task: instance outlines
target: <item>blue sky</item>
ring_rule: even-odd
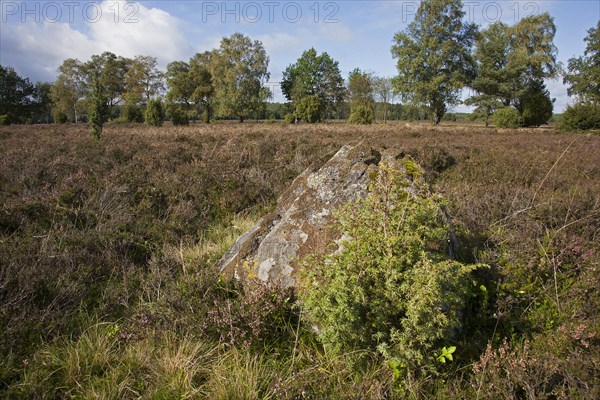
[[[127,2],[119,0],[85,1],[22,1],[0,0],[0,64],[13,66],[19,73],[33,80],[54,81],[57,68],[65,58],[71,57],[86,60],[92,55],[107,51],[130,57],[140,54],[156,56],[162,69],[171,61],[189,59],[193,54],[217,47],[221,38],[237,31],[262,41],[270,57],[271,86],[278,101],[282,100],[277,84],[285,67],[296,60],[304,50],[314,46],[319,52],[327,51],[339,63],[344,76],[356,67],[384,76],[393,76],[396,72],[390,49],[394,34],[406,28],[418,6],[418,1],[289,1],[285,0],[247,1],[207,1],[185,0]],[[571,57],[581,55],[585,47],[583,40],[588,29],[596,25],[600,17],[600,0],[504,1],[473,0],[463,1],[466,18],[484,27],[498,20],[511,24],[528,15],[547,11],[554,17],[557,28],[555,42],[558,48],[558,59],[564,63]],[[556,101],[555,110],[561,112],[569,101],[564,85],[559,80],[546,83]],[[466,110],[461,105],[457,111]]]

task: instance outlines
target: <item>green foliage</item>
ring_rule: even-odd
[[[294,113],[289,113],[284,116],[284,122],[287,124],[292,124],[296,123],[296,117]]]
[[[510,80],[513,79],[508,72],[507,67],[510,44],[509,27],[501,22],[496,22],[480,33],[477,39],[477,46],[474,54],[477,64],[476,78],[471,82],[471,87],[478,93],[466,100],[464,104],[478,106],[485,119],[486,126],[488,126],[489,117],[493,113],[495,109],[502,107],[502,99],[511,98]]]
[[[569,105],[563,114],[561,120],[557,126],[557,129],[565,131],[575,131],[595,129],[600,129],[600,105],[577,103],[573,105]]]
[[[145,112],[145,121],[147,125],[158,127],[158,126],[162,126],[165,117],[161,99],[151,99],[147,104]]]
[[[397,67],[399,75],[394,78],[394,84],[397,91],[406,99],[417,105],[427,107],[432,123],[438,124],[449,106],[460,103],[460,90],[473,78],[475,67],[471,52],[477,29],[474,23],[463,22],[464,13],[461,0],[427,0],[420,3],[414,19],[405,31],[395,34],[392,49],[393,57],[397,59]]]
[[[517,108],[521,114],[522,125],[526,127],[532,126],[536,127],[541,125],[547,123],[552,116],[553,108],[553,102],[550,98],[549,92],[545,87],[543,81],[537,81],[530,84],[527,91],[518,99]]]
[[[168,106],[169,110],[169,115],[172,122],[174,126],[185,126],[189,125],[189,119],[186,113],[179,107],[176,105],[172,104]]]
[[[109,110],[107,106],[107,99],[104,93],[99,79],[96,79],[93,90],[92,91],[88,114],[88,123],[90,127],[92,136],[97,139],[99,139],[101,135],[104,123],[105,123],[108,117]]]
[[[303,98],[296,103],[296,107],[294,115],[295,117],[308,123],[316,123],[321,121],[322,113],[322,109],[320,99],[318,95],[314,95],[312,96],[308,96]]]
[[[53,119],[54,123],[59,124],[63,124],[68,122],[68,118],[66,114],[64,112],[57,110],[53,113]]]
[[[124,116],[127,122],[134,123],[144,123],[144,115],[142,111],[139,106],[135,104],[127,103],[124,107]]]
[[[40,106],[33,101],[37,90],[35,85],[30,82],[29,78],[19,76],[13,68],[0,65],[0,115],[7,115],[10,119],[12,123],[24,123],[31,117],[32,112]]]
[[[8,116],[9,115],[0,115],[0,125],[6,126],[10,125],[10,120]]]
[[[564,77],[564,84],[570,84],[568,90],[568,94],[578,96],[580,101],[589,102],[600,104],[600,20],[595,27],[588,30],[588,34],[584,40],[587,44],[583,56],[569,59],[568,64],[568,70]]]
[[[440,353],[439,354],[435,353],[436,359],[438,361],[442,363],[446,363],[446,360],[451,361],[453,361],[453,357],[452,355],[456,350],[456,346],[451,346],[447,348],[445,347],[442,348]]]
[[[374,115],[372,107],[365,105],[357,105],[352,108],[352,111],[348,119],[348,123],[353,124],[371,124],[374,120]]]
[[[505,107],[507,108],[502,108],[495,111],[492,116],[492,120],[495,126],[501,128],[516,128],[520,126],[521,119],[518,111],[511,107]]]
[[[257,40],[252,41],[249,37],[239,33],[235,33],[229,37],[223,37],[219,49],[211,53],[210,70],[214,84],[216,103],[216,112],[219,117],[238,117],[241,123],[248,116],[255,116],[263,107],[271,92],[263,85],[270,77],[268,70],[269,59],[262,43]]]
[[[341,75],[338,62],[333,60],[326,52],[318,55],[316,49],[312,48],[303,52],[303,53],[296,63],[288,66],[284,72],[281,87],[283,93],[287,100],[295,103],[299,102],[305,98],[313,96],[318,96],[322,114],[316,119],[320,120],[334,116],[337,107],[345,97],[344,81]]]
[[[135,104],[149,101],[153,97],[157,95],[163,87],[163,81],[164,75],[157,67],[157,57],[137,55],[130,63],[125,74],[125,85],[124,89],[126,102]],[[137,122],[144,122],[142,121],[134,121]]]
[[[420,180],[421,172],[413,161],[405,160],[406,175],[390,166],[383,166],[371,184],[371,192],[367,198],[348,205],[339,215],[340,229],[347,239],[343,241],[339,250],[306,266],[300,297],[309,322],[318,328],[318,337],[327,348],[339,353],[362,349],[379,350],[388,360],[398,360],[407,369],[403,372],[417,373],[423,367],[432,368],[435,360],[433,350],[441,343],[452,338],[452,330],[461,327],[459,316],[464,304],[471,271],[477,268],[450,259],[445,255],[449,231],[440,208],[443,203],[440,197],[430,194]],[[412,185],[417,192],[413,195],[406,188]]]

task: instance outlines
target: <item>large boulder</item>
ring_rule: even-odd
[[[341,236],[334,223],[334,211],[349,202],[367,196],[370,178],[378,169],[379,162],[398,164],[399,169],[403,164],[396,161],[402,156],[389,150],[379,152],[364,144],[342,147],[328,162],[323,160],[302,173],[280,197],[275,211],[264,217],[252,228],[241,236],[217,264],[219,271],[227,275],[240,277],[250,272],[257,275],[262,281],[270,281],[284,287],[289,287],[295,284],[294,275],[299,265],[299,261],[310,255],[323,255],[334,250],[331,246],[340,240]]]

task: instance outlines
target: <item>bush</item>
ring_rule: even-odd
[[[161,100],[159,99],[151,99],[147,104],[145,114],[145,121],[147,125],[154,126],[162,126],[164,119],[164,113]]]
[[[185,126],[189,125],[189,119],[186,113],[180,108],[176,106],[172,106],[171,108],[170,115],[171,120],[174,126]]]
[[[359,105],[354,107],[353,108],[351,114],[348,119],[348,123],[353,124],[371,124],[374,120],[374,114],[372,108],[364,105]]]
[[[56,124],[63,124],[68,122],[68,118],[66,114],[64,112],[60,111],[56,111],[53,115],[53,119]]]
[[[284,116],[284,122],[288,124],[294,124],[296,121],[296,117],[294,113],[289,113]]]
[[[322,113],[320,100],[318,95],[312,95],[304,98],[300,100],[296,106],[295,116],[300,119],[308,123],[316,123],[321,121],[322,117]]]
[[[596,129],[600,129],[600,106],[598,105],[578,103],[573,105],[569,105],[563,114],[562,118],[557,127],[558,130],[573,131]]]
[[[137,105],[133,104],[126,104],[124,108],[124,116],[127,122],[136,123],[143,123],[144,121],[144,116],[142,111]]]
[[[305,269],[300,297],[310,323],[319,327],[318,336],[325,346],[335,352],[343,353],[360,349],[379,350],[390,362],[396,374],[424,372],[436,363],[434,352],[451,339],[453,330],[460,328],[459,315],[463,308],[469,282],[469,274],[476,268],[450,259],[446,255],[448,235],[448,228],[441,211],[442,199],[429,193],[422,184],[414,195],[405,189],[410,183],[408,178],[389,166],[383,166],[371,185],[369,196],[345,207],[339,216],[341,232],[350,239],[344,240],[342,248]],[[405,161],[406,174],[420,180],[421,171],[412,161]]]
[[[0,115],[0,125],[10,125],[9,115]]]
[[[517,128],[520,124],[520,117],[518,112],[516,109],[509,107],[496,110],[492,116],[492,121],[497,127],[502,128]]]

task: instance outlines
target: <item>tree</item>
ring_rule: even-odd
[[[553,78],[557,77],[558,67],[556,61],[557,51],[554,41],[556,30],[553,18],[547,13],[524,18],[518,23],[509,29],[511,43],[507,67],[514,78],[513,83],[512,93],[516,93],[518,97],[527,90],[528,85],[532,82],[548,78]]]
[[[570,84],[568,90],[568,94],[572,96],[577,96],[581,102],[600,105],[600,20],[596,27],[588,29],[588,34],[584,40],[587,44],[583,56],[569,59],[568,63],[567,72],[563,78],[564,84]]]
[[[107,99],[101,84],[99,74],[91,79],[93,79],[93,87],[91,95],[91,100],[88,113],[88,123],[90,127],[92,136],[98,140],[101,136],[104,122],[108,119],[109,109],[107,105]]]
[[[83,107],[82,100],[85,94],[85,80],[82,71],[83,65],[79,60],[70,58],[63,61],[62,65],[58,69],[58,76],[56,81],[52,87],[50,93],[53,104],[53,113],[55,116],[60,115],[65,115],[68,119],[77,123],[79,115],[84,111],[85,107]]]
[[[211,118],[212,108],[212,101],[214,93],[213,78],[210,70],[214,52],[197,53],[190,61],[190,78],[193,83],[194,89],[190,98],[203,109],[204,122],[209,123]]]
[[[83,65],[81,69],[84,79],[84,83],[88,91],[95,90],[98,82],[103,93],[103,97],[106,98],[109,111],[108,117],[112,117],[115,106],[123,100],[125,92],[125,78],[132,60],[118,56],[110,52],[105,52],[100,55],[93,55],[90,60]]]
[[[35,90],[33,96],[34,107],[34,111],[36,121],[41,122],[50,123],[52,113],[52,109],[53,105],[51,94],[52,88],[52,84],[47,82],[37,82],[35,85]]]
[[[516,104],[516,107],[520,114],[523,126],[527,127],[532,126],[537,127],[548,122],[548,120],[552,117],[553,109],[553,101],[550,97],[549,91],[546,88],[543,80],[539,79],[540,80],[533,81],[528,85],[527,89],[519,98]]]
[[[395,97],[394,88],[391,78],[385,77],[373,77],[373,88],[375,99],[381,105],[382,109],[382,117],[384,123],[386,123],[388,118],[388,112],[389,104],[393,102]]]
[[[511,27],[499,22],[492,24],[478,36],[475,56],[477,63],[476,76],[470,84],[477,94],[466,100],[466,104],[478,106],[485,116],[487,127],[490,114],[497,108],[513,106],[519,111],[522,123],[528,126],[536,126],[547,121],[552,112],[552,101],[543,83],[543,79],[555,77],[557,72],[556,49],[553,42],[556,28],[549,14],[545,13],[540,15],[524,18],[518,23]]]
[[[427,108],[432,123],[439,124],[449,105],[460,104],[460,90],[473,79],[475,66],[471,53],[477,30],[476,24],[461,21],[465,14],[460,0],[424,0],[420,4],[414,19],[405,31],[397,33],[394,38],[395,43],[392,47],[392,56],[397,59],[397,67],[399,74],[394,80],[395,87],[405,100]]]
[[[374,118],[374,112],[373,108],[374,104],[373,95],[373,79],[371,75],[357,68],[350,72],[348,80],[348,93],[350,104],[351,113],[348,122],[356,124],[371,124]]]
[[[30,82],[28,78],[19,76],[12,67],[4,67],[0,65],[0,115],[6,115],[9,122],[22,123],[27,121],[31,116],[34,103],[34,96],[36,93],[35,85]]]
[[[164,75],[157,67],[157,57],[139,55],[134,58],[125,74],[125,98],[127,103],[132,104],[146,103],[152,98],[160,93],[164,87],[163,83]]]
[[[496,22],[483,31],[478,35],[475,53],[476,65],[476,76],[471,83],[471,87],[477,94],[466,100],[464,104],[478,106],[485,116],[485,125],[487,128],[490,115],[497,109],[510,104],[503,104],[503,100],[511,99],[511,77],[507,70],[508,56],[510,49],[510,45],[509,26],[501,22]]]
[[[345,94],[344,81],[341,75],[338,62],[334,60],[325,52],[318,56],[316,49],[312,48],[303,53],[296,63],[288,66],[284,72],[281,84],[281,88],[284,95],[288,101],[292,102],[294,108],[303,98],[314,96],[318,96],[321,109],[321,115],[318,120],[329,117],[333,115],[337,106],[343,101]]]
[[[270,76],[268,69],[269,59],[261,42],[257,40],[253,41],[248,37],[240,33],[235,33],[230,37],[226,37],[222,39],[219,49],[212,53],[210,63],[210,70],[214,83],[216,103],[216,112],[220,117],[237,116],[242,123],[246,117],[257,114],[263,106],[270,94],[264,85]]]

